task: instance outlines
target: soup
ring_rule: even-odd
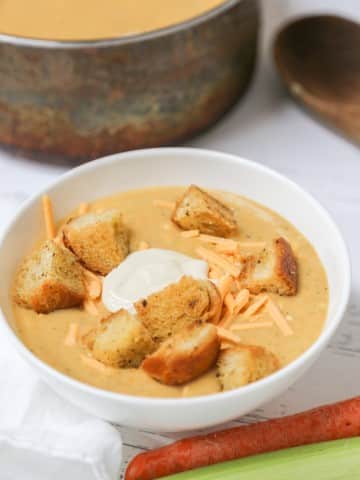
[[[85,207],[96,216],[115,208],[121,209],[123,221],[130,233],[128,256],[112,272],[119,268],[136,252],[157,249],[179,253],[195,259],[205,259],[211,267],[207,275],[220,291],[222,279],[231,277],[232,288],[222,301],[221,319],[212,320],[221,335],[220,355],[227,351],[250,345],[273,353],[280,368],[288,364],[301,355],[317,339],[324,325],[328,304],[327,278],[322,265],[313,247],[293,225],[273,211],[248,199],[232,193],[220,192],[210,192],[224,205],[230,209],[237,227],[227,238],[206,234],[185,224],[194,212],[186,210],[184,218],[176,218],[172,212],[174,202],[179,200],[186,189],[179,187],[161,187],[129,191],[98,200]],[[69,331],[75,326],[82,336],[96,327],[108,313],[102,303],[95,312],[79,307],[60,309],[45,314],[36,312],[14,302],[14,308],[17,333],[27,347],[38,357],[59,371],[80,381],[110,391],[143,396],[168,397],[184,397],[209,394],[221,391],[224,387],[219,380],[219,370],[214,364],[190,381],[179,384],[168,384],[142,368],[116,368],[104,366],[87,355],[86,347],[82,341],[69,341]],[[288,245],[297,261],[297,285],[288,282],[281,271],[278,278],[270,282],[257,274],[255,283],[243,275],[250,260],[255,272],[261,262],[262,254],[275,239],[281,239],[281,246]],[[103,259],[82,256],[82,261],[95,270],[100,271],[93,262],[98,262]],[[66,233],[69,242],[68,247],[81,256],[73,238]],[[145,320],[144,309],[149,302],[143,300],[137,311],[139,317]],[[213,233],[217,221],[204,223]],[[220,226],[224,229],[228,225],[219,217]],[[240,262],[235,255],[239,246],[241,254]],[[76,219],[80,212],[76,211],[68,217]],[[105,276],[103,290],[109,277],[113,272]],[[285,268],[292,263],[287,255]],[[199,214],[201,207],[196,207],[195,213]],[[226,217],[228,211],[224,209],[222,217]],[[125,278],[131,278],[131,274],[125,272]],[[141,298],[153,298],[142,293]],[[136,267],[131,267],[129,271],[135,273]],[[239,273],[230,269],[239,268]],[[253,382],[258,377],[247,380]],[[199,215],[193,221],[199,221]]]
[[[225,0],[184,0],[178,1],[156,0],[18,0],[0,0],[0,32],[5,34],[42,39],[65,40],[83,40],[113,38],[147,32],[170,26],[200,15],[220,5]]]

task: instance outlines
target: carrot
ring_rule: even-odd
[[[266,421],[255,424],[238,427],[205,435],[184,439],[167,446],[137,455],[130,463],[126,471],[125,480],[150,480],[168,475],[235,459],[297,446],[358,436],[360,435],[360,396],[352,399],[334,404],[320,407],[300,414]]]

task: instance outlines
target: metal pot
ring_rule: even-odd
[[[231,106],[244,91],[251,77],[255,61],[259,23],[259,8],[257,0],[231,0],[203,15],[171,27],[144,34],[106,40],[73,42],[39,40],[0,35],[0,143],[29,151],[68,157],[77,161],[89,159],[124,150],[175,143],[190,137],[211,125]]]

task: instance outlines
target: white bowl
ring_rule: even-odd
[[[243,415],[283,392],[301,376],[316,360],[339,324],[347,304],[350,288],[350,268],[347,250],[339,230],[323,207],[308,194],[288,179],[263,166],[235,156],[211,151],[185,148],[163,148],[142,150],[113,155],[81,166],[62,176],[48,187],[25,203],[10,224],[0,243],[0,260],[2,275],[0,286],[0,300],[3,316],[0,320],[1,333],[6,336],[20,354],[57,393],[90,413],[107,420],[128,426],[157,431],[183,431],[216,425]],[[236,390],[196,398],[176,399],[146,398],[108,392],[79,382],[55,370],[34,356],[15,335],[11,327],[12,313],[9,290],[16,266],[37,238],[43,226],[40,205],[40,196],[45,192],[51,195],[54,202],[56,218],[61,218],[81,202],[88,201],[117,192],[135,188],[160,185],[187,185],[191,183],[199,184],[205,187],[221,189],[241,194],[265,205],[291,221],[315,247],[325,267],[329,283],[330,301],[326,323],[320,337],[307,351],[289,365],[267,378]]]

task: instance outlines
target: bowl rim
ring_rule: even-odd
[[[163,36],[175,34],[181,31],[192,28],[206,22],[230,9],[238,4],[242,3],[245,0],[225,0],[220,5],[193,17],[174,24],[146,32],[126,35],[118,37],[113,37],[97,39],[69,40],[62,40],[42,39],[34,37],[29,37],[4,33],[0,31],[0,44],[5,43],[17,46],[52,49],[71,49],[98,48],[125,45],[131,43],[136,43],[156,39]]]
[[[141,407],[166,407],[176,406],[180,403],[185,406],[211,403],[218,401],[235,399],[244,392],[251,392],[256,396],[257,391],[269,384],[298,371],[299,367],[313,358],[323,350],[342,320],[350,297],[351,281],[351,265],[347,245],[338,227],[324,206],[309,193],[284,175],[264,165],[233,154],[213,150],[188,147],[161,147],[157,148],[141,149],[109,155],[78,166],[59,176],[25,201],[17,211],[0,236],[0,251],[7,235],[11,234],[12,226],[33,202],[59,184],[88,171],[135,158],[140,155],[153,156],[168,156],[172,154],[210,156],[225,163],[246,165],[290,186],[309,201],[324,219],[337,234],[341,250],[340,254],[344,260],[344,278],[342,295],[337,307],[336,318],[334,322],[323,329],[319,336],[309,348],[289,364],[265,378],[237,389],[200,396],[181,398],[146,397],[109,391],[79,381],[57,370],[43,361],[30,351],[11,328],[2,309],[0,307],[0,326],[20,353],[30,364],[34,364],[37,369],[58,381],[92,396],[96,396],[106,400],[132,404]]]

